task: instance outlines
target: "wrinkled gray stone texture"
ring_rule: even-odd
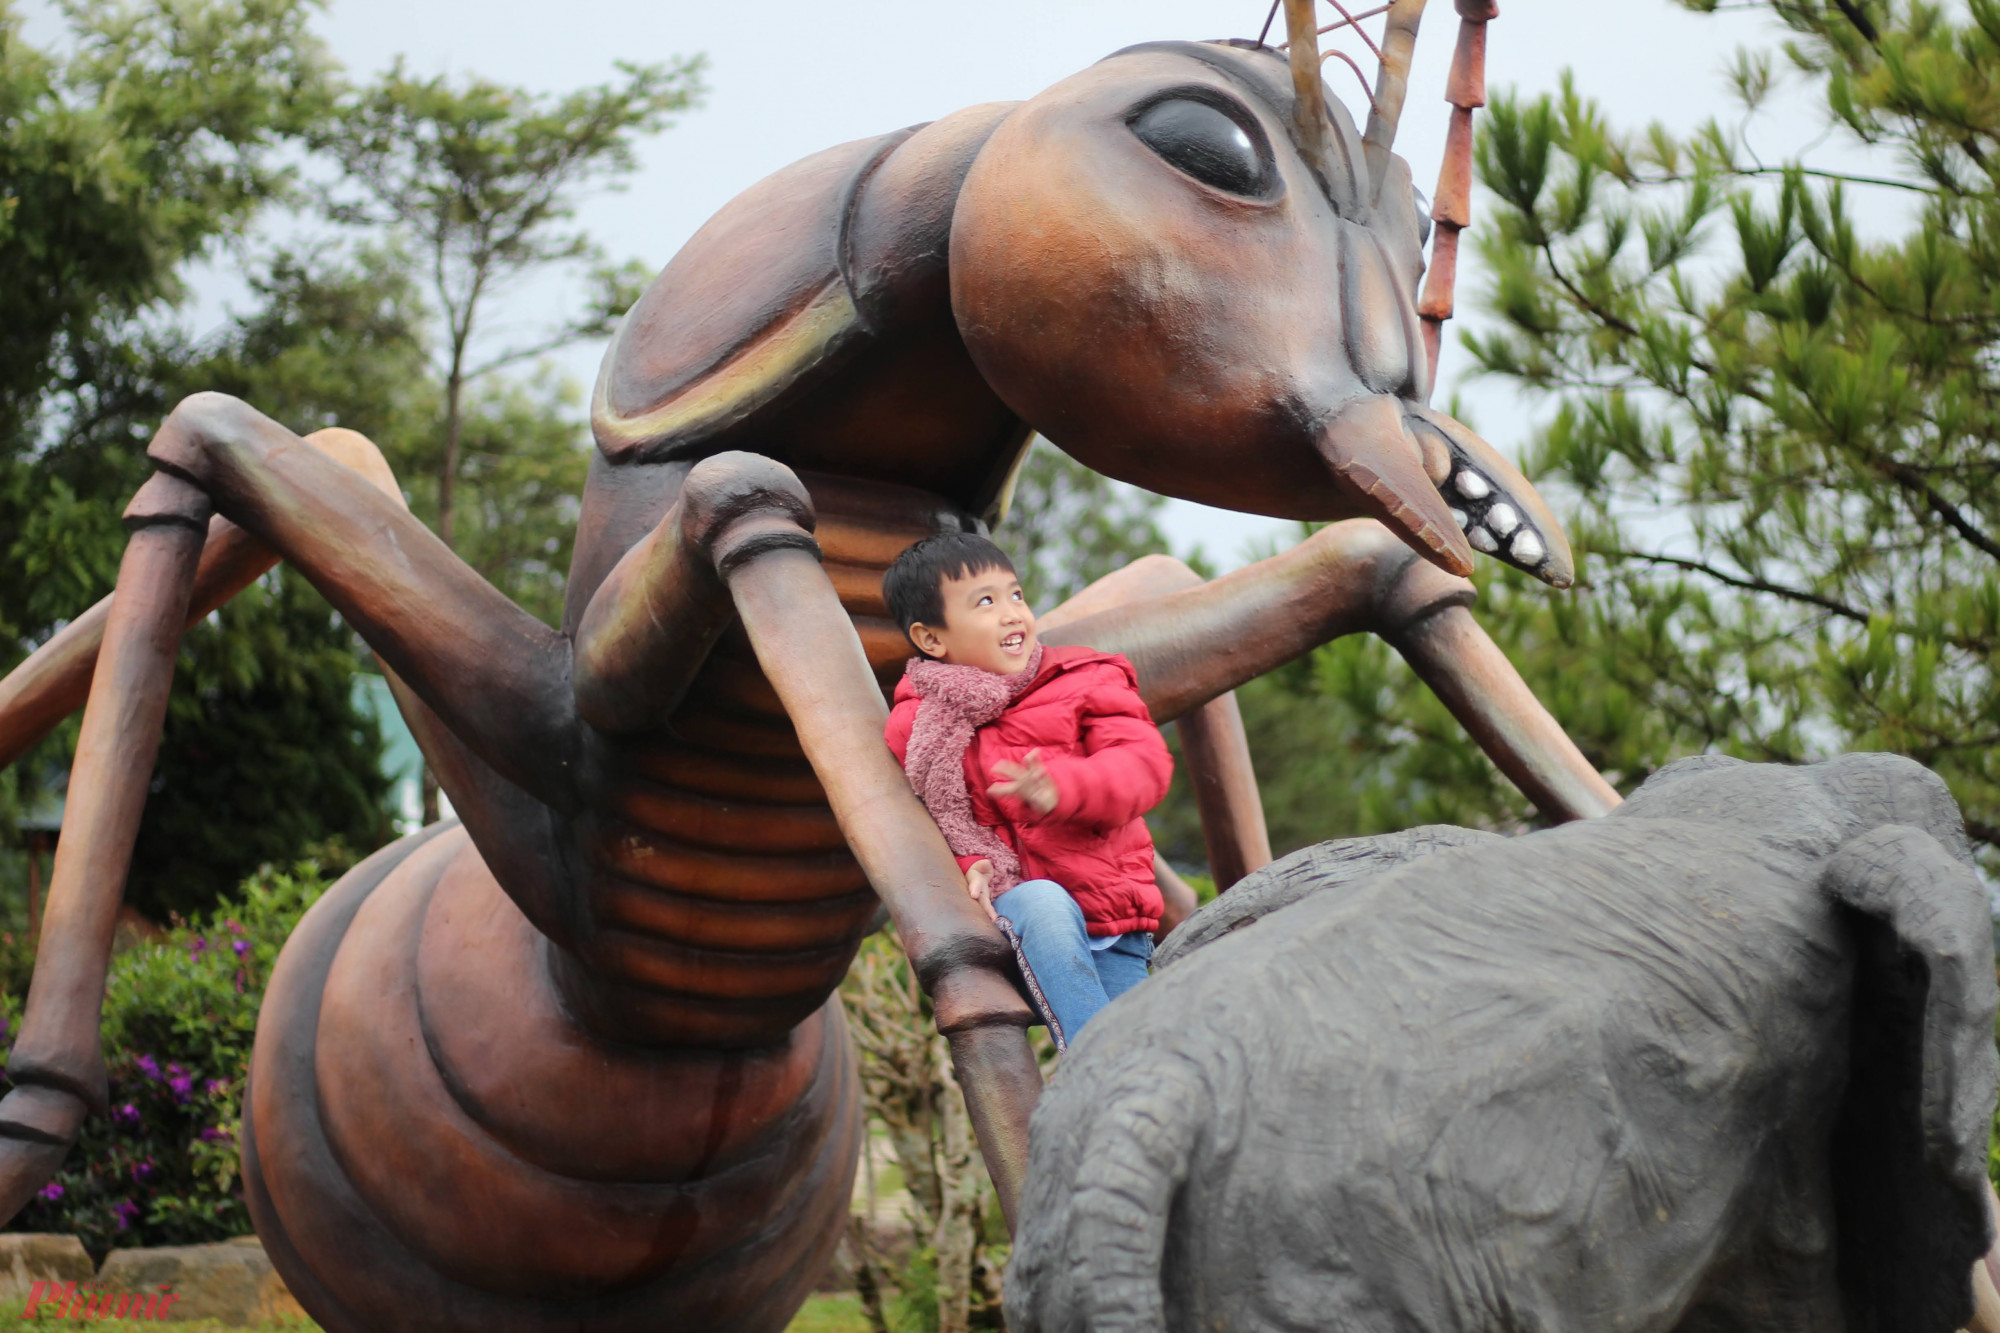
[[[1809,768],[1760,767],[1706,756],[1664,769],[1610,817],[1510,838],[1441,827],[1322,845],[1273,863],[1181,926],[1154,978],[1105,1009],[1074,1045],[1036,1111],[1022,1221],[1006,1286],[1015,1333],[1154,1329],[1459,1331],[1872,1330],[1949,1333],[1971,1314],[1970,1266],[1989,1243],[1984,1167],[1996,1085],[1992,927],[1953,801],[1934,774],[1896,757],[1857,754]]]

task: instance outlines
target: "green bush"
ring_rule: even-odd
[[[115,1247],[208,1242],[251,1231],[238,1173],[237,1131],[259,1005],[274,962],[293,925],[326,887],[317,862],[303,862],[287,874],[264,868],[209,916],[175,923],[162,939],[114,957],[108,981],[103,1028],[113,1114],[89,1119],[58,1176],[8,1225],[10,1230],[77,1233],[95,1256]],[[17,991],[0,996],[0,1017],[8,1045],[18,1030],[22,999]]]

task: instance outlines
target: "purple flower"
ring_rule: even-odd
[[[149,1158],[141,1162],[134,1164],[132,1168],[132,1175],[135,1182],[141,1184],[149,1182],[158,1175],[158,1168],[153,1159]]]
[[[229,1084],[225,1081],[218,1079],[211,1079],[206,1082],[205,1089],[209,1096],[219,1098],[227,1094]]]
[[[232,1141],[233,1137],[228,1129],[220,1127],[210,1127],[202,1130],[199,1137],[205,1142],[215,1143]]]
[[[226,928],[233,934],[241,935],[245,933],[243,927],[233,919],[225,921]]]
[[[120,1201],[112,1206],[112,1211],[116,1217],[119,1230],[128,1229],[139,1217],[142,1211],[138,1205],[130,1199]]]
[[[141,1054],[135,1061],[137,1067],[147,1079],[157,1081],[161,1076],[161,1071],[155,1059],[149,1054]]]
[[[51,1182],[38,1190],[38,1197],[46,1201],[52,1202],[61,1199],[65,1192],[62,1184]]]
[[[232,942],[231,947],[239,959],[246,958],[251,948],[250,943],[242,938]]]
[[[190,1099],[192,1092],[193,1078],[185,1074],[178,1074],[168,1079],[168,1084],[177,1103],[184,1104]]]
[[[115,1109],[113,1116],[115,1123],[129,1127],[138,1125],[142,1119],[140,1113],[134,1104],[127,1103]]]
[[[189,942],[189,950],[191,958],[199,958],[207,949],[209,942],[206,937],[198,936]]]

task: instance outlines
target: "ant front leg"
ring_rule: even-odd
[[[469,567],[396,500],[242,402],[217,394],[198,394],[178,405],[148,449],[159,469],[191,481],[211,497],[217,510],[272,548],[318,588],[377,654],[478,758],[517,787],[556,809],[574,809],[576,736],[568,640],[513,604]]]
[[[1331,524],[1289,551],[1198,586],[1066,622],[1043,637],[1049,642],[1082,643],[1127,655],[1137,668],[1141,692],[1157,720],[1170,720],[1343,634],[1366,630],[1380,634],[1406,658],[1502,771],[1549,818],[1560,821],[1606,814],[1621,801],[1533,694],[1467,610],[1475,595],[1471,584],[1424,561],[1378,522],[1363,519]]]
[[[59,840],[36,966],[19,1035],[7,1065],[13,1088],[0,1103],[0,1215],[11,1218],[56,1171],[88,1112],[106,1113],[108,1093],[98,1029],[116,918],[163,725],[178,646],[211,512],[207,498],[195,487],[171,477],[156,476],[140,489],[124,517],[132,534],[122,561],[73,766],[63,839]]]
[[[104,1108],[105,1073],[97,1034],[111,938],[158,740],[180,634],[192,610],[218,604],[280,557],[290,560],[365,637],[391,671],[421,738],[446,761],[447,786],[481,852],[514,871],[502,881],[531,915],[560,927],[563,914],[547,805],[527,784],[558,800],[566,793],[567,644],[487,585],[408,514],[380,456],[358,435],[304,440],[231,398],[199,394],[176,407],[148,449],[160,472],[141,489],[126,518],[133,531],[110,605],[88,614],[0,683],[0,736],[18,753],[70,710],[82,681],[90,682],[68,811],[22,1028],[8,1065],[15,1087],[0,1105],[0,1205],[9,1217],[59,1165],[87,1110]],[[220,550],[203,554],[209,531],[221,537]]]
[[[920,983],[932,999],[937,1029],[947,1037],[984,1159],[1011,1229],[1027,1156],[1027,1122],[1042,1082],[1024,1030],[1035,1020],[1011,982],[1012,952],[966,893],[956,860],[883,741],[887,708],[856,631],[819,559],[812,500],[791,470],[759,454],[723,453],[697,463],[687,474],[677,505],[649,537],[632,548],[593,598],[578,631],[577,693],[584,718],[605,730],[637,730],[673,707],[702,661],[691,646],[713,641],[733,616],[741,620],[762,670],[785,708],[851,851],[890,912]]]
[[[0,683],[0,769],[7,766],[85,704],[113,601],[108,595],[62,628]],[[219,514],[210,519],[190,597],[186,625],[192,626],[235,596],[278,562],[277,553]],[[400,501],[400,490],[391,471],[373,444],[357,432],[331,426],[306,437],[306,443]]]
[[[220,394],[197,394],[178,405],[147,451],[157,468],[199,485],[221,513],[296,568],[341,614],[382,661],[405,717],[473,841],[506,890],[535,925],[560,943],[572,938],[575,913],[554,817],[577,809],[577,733],[569,641],[498,592],[407,511],[391,477],[339,463],[244,403]]]

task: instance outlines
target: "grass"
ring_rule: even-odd
[[[867,1333],[868,1325],[858,1298],[852,1294],[812,1295],[789,1326],[787,1333]],[[316,1333],[318,1326],[307,1320],[293,1320],[238,1326],[211,1320],[190,1321],[166,1320],[182,1333]],[[39,1311],[29,1323],[56,1322],[58,1317],[52,1312]]]
[[[788,1327],[787,1333],[867,1333],[869,1327],[858,1297],[852,1294],[812,1295]]]
[[[291,1320],[244,1325],[232,1325],[213,1320],[165,1320],[179,1333],[318,1333],[318,1326],[307,1319],[296,1318]],[[34,1317],[24,1321],[29,1323],[59,1322],[59,1315],[39,1310]],[[826,1325],[826,1333],[845,1329],[840,1325]],[[129,1321],[113,1320],[121,1325]]]

